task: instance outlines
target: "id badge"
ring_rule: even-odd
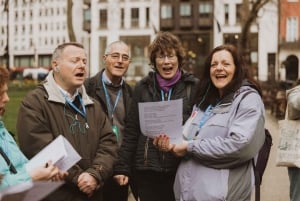
[[[119,131],[117,126],[116,125],[112,125],[112,130],[115,135],[117,139],[118,142],[119,139]]]

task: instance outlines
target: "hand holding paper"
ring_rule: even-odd
[[[174,100],[158,102],[153,102],[139,103],[139,114],[140,124],[141,130],[143,134],[152,138],[160,134],[165,133],[169,135],[170,141],[172,143],[176,143],[181,141],[182,139],[182,99],[177,99],[179,100]]]
[[[61,135],[60,135],[36,155],[26,164],[26,168],[28,172],[30,172],[35,168],[41,166],[45,166],[50,160],[53,164],[58,167],[60,171],[66,171],[78,162],[81,158],[79,155],[66,138]]]

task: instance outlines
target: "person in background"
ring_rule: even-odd
[[[259,85],[251,76],[244,63],[238,51],[234,46],[225,44],[214,48],[208,57],[205,64],[203,73],[200,78],[193,111],[183,130],[183,136],[185,140],[177,144],[170,144],[169,139],[167,135],[162,135],[155,137],[154,144],[164,151],[169,152],[182,159],[178,168],[174,185],[175,200],[181,201],[185,200],[200,201],[213,201],[222,200],[235,201],[239,200],[250,201],[252,188],[254,184],[254,180],[252,159],[257,155],[264,142],[264,137],[265,111],[261,96],[262,93]]]
[[[79,43],[71,42],[61,44],[55,49],[52,58],[52,68],[45,80],[38,85],[37,88],[28,93],[22,101],[19,110],[17,124],[17,129],[20,147],[26,156],[30,158],[38,152],[57,137],[62,134],[71,144],[81,157],[80,161],[68,170],[69,175],[66,178],[66,183],[61,187],[48,196],[45,200],[67,201],[102,201],[102,188],[106,180],[111,176],[113,165],[117,157],[117,142],[109,121],[98,102],[88,96],[83,85],[86,75],[86,67],[87,57],[83,46]]]
[[[123,141],[119,153],[119,158],[114,169],[114,178],[122,185],[127,184],[129,180],[133,177],[137,186],[139,201],[174,201],[174,194],[172,188],[177,168],[180,161],[170,153],[165,153],[159,150],[152,144],[152,140],[141,133],[139,118],[138,104],[144,102],[156,102],[183,99],[183,122],[187,119],[192,110],[190,99],[194,93],[194,87],[196,84],[197,80],[193,75],[183,71],[183,67],[185,59],[185,52],[179,39],[174,35],[168,32],[159,32],[154,40],[149,47],[149,54],[150,64],[153,68],[154,72],[149,72],[148,76],[144,78],[136,84],[125,128]]]
[[[288,116],[286,117],[290,120],[299,120],[300,118],[300,80],[298,80],[293,87],[293,88],[287,91],[287,110]],[[288,172],[290,183],[290,200],[293,201],[299,201],[300,199],[300,169],[296,167],[288,167]]]
[[[2,119],[5,112],[5,105],[9,102],[8,89],[9,71],[5,68],[0,68],[0,173],[1,171],[0,180],[0,191],[17,184],[31,180],[35,181],[42,180],[55,180],[64,179],[65,173],[59,171],[57,167],[51,164],[51,161],[48,162],[48,167],[41,166],[36,168],[29,172],[26,170],[25,165],[27,164],[28,160],[20,150],[16,142],[13,137],[7,130]]]
[[[129,84],[126,83],[124,77],[128,69],[130,62],[130,50],[127,44],[122,41],[115,41],[108,45],[103,56],[104,68],[94,76],[84,82],[88,95],[98,100],[109,119],[118,142],[119,148],[121,145],[124,133],[125,122],[125,118],[128,113],[128,108],[129,108],[132,95],[132,90]],[[103,195],[105,201],[128,201],[128,184],[120,186],[112,177],[105,183]],[[130,185],[133,192],[134,192],[134,186]]]

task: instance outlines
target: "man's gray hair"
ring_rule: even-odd
[[[57,46],[54,51],[52,56],[52,60],[56,60],[56,59],[60,58],[63,51],[67,46],[73,46],[78,47],[84,49],[84,46],[82,44],[75,42],[66,42],[68,43],[64,43]]]
[[[105,51],[105,55],[110,54],[111,50],[113,45],[118,44],[125,46],[129,48],[129,46],[123,41],[115,41],[111,43],[106,47]],[[129,57],[130,55],[130,50],[129,52]]]

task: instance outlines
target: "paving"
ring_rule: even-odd
[[[268,164],[266,169],[264,175],[261,187],[261,201],[289,201],[289,182],[288,177],[287,168],[283,167],[276,167],[276,149],[278,142],[278,120],[274,116],[270,114],[270,111],[266,111],[266,123],[265,127],[269,130],[272,136],[273,140],[273,144]],[[134,199],[130,194],[128,201],[134,201]],[[253,195],[251,201],[255,201],[255,200]]]

